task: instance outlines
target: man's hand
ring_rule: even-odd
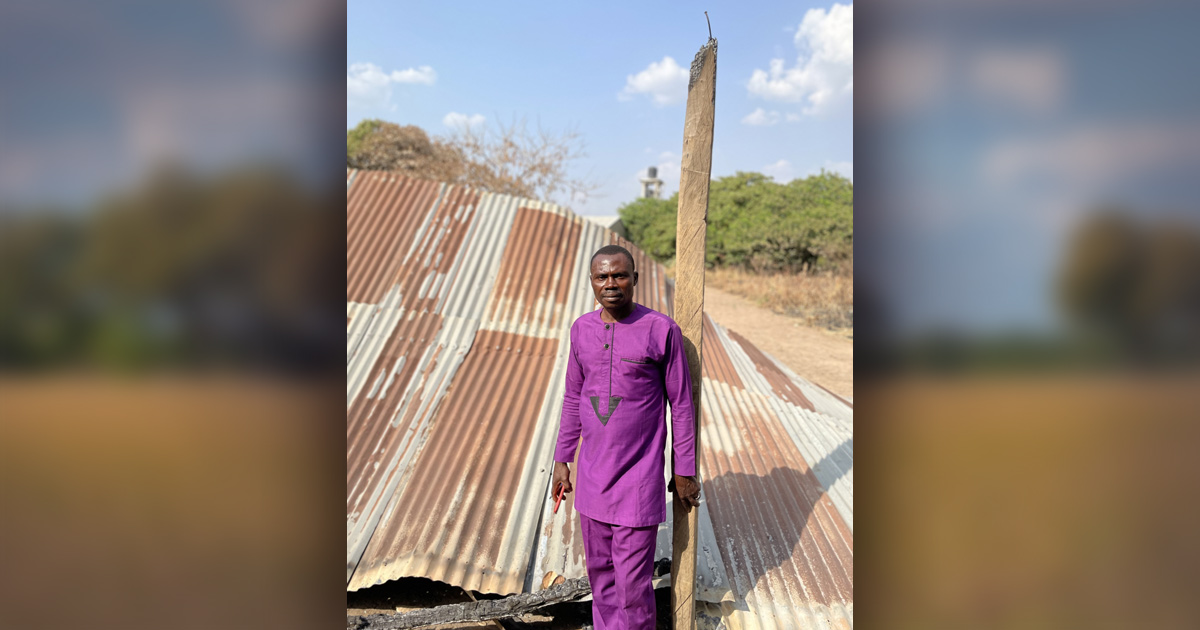
[[[686,511],[690,512],[691,508],[700,504],[699,500],[701,487],[697,477],[693,476],[688,476],[674,475],[674,486],[675,496],[684,504]]]
[[[564,495],[568,493],[572,492],[573,488],[570,479],[570,471],[568,463],[559,462],[555,462],[553,471],[551,500],[558,496],[560,487],[561,486]]]

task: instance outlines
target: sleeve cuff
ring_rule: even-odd
[[[686,465],[676,464],[674,472],[675,475],[684,476],[696,476],[696,468],[694,462],[690,466]]]

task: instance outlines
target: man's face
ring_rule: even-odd
[[[622,254],[598,255],[591,263],[591,281],[595,297],[601,306],[612,311],[622,311],[633,299],[633,288],[637,283],[637,273],[632,271],[630,261]]]

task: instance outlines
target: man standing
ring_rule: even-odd
[[[688,509],[699,504],[700,486],[696,477],[694,420],[691,380],[681,330],[669,317],[634,302],[632,293],[638,279],[632,255],[621,246],[607,245],[593,255],[590,266],[591,287],[602,309],[580,316],[571,327],[566,384],[552,483],[553,495],[572,491],[569,465],[583,436],[576,480],[579,490],[574,504],[581,518],[588,575],[593,597],[593,622],[596,630],[652,630],[655,626],[655,599],[651,580],[657,526],[666,519],[664,469],[666,436],[665,401],[670,400],[673,425],[674,487]]]

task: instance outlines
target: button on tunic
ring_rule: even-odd
[[[666,402],[671,404],[675,475],[695,476],[695,421],[690,374],[679,326],[667,316],[638,304],[630,315],[616,323],[603,322],[600,309],[579,317],[571,327],[565,394],[554,461],[571,463],[580,447],[575,486],[575,507],[581,514],[605,523],[641,528],[665,521],[665,488]]]

